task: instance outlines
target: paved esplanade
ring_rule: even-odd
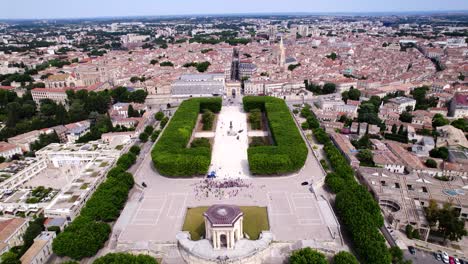
[[[238,180],[228,179],[204,180],[204,178],[174,179],[161,176],[154,167],[148,151],[141,162],[135,166],[136,170],[134,174],[135,180],[139,185],[143,182],[147,183],[147,188],[134,188],[123,211],[113,228],[112,241],[108,244],[109,250],[150,250],[154,252],[161,252],[157,248],[167,244],[176,245],[176,235],[182,228],[187,207],[208,206],[215,204],[235,204],[241,206],[261,206],[268,207],[268,217],[271,231],[275,241],[286,242],[292,242],[302,240],[313,241],[319,247],[342,249],[347,248],[341,242],[337,221],[331,209],[321,194],[327,195],[322,186],[324,174],[317,160],[310,149],[305,166],[297,174],[280,177],[247,177],[247,173],[243,174],[247,178]],[[222,168],[240,168],[243,164],[239,162],[240,157],[247,159],[246,145],[240,146],[241,135],[246,140],[246,119],[239,106],[225,106],[220,119],[224,124],[221,132],[229,128],[229,119],[233,119],[233,125],[236,130],[244,129],[237,141],[237,136],[223,139],[214,143],[216,149],[218,143],[226,141],[226,145],[219,144],[220,150],[214,149],[213,158],[214,165],[221,163]],[[304,181],[314,184],[314,192],[310,191],[310,186],[301,186]],[[232,114],[242,116],[242,118],[229,118]],[[239,148],[243,148],[244,153],[238,153]],[[238,148],[233,148],[230,144],[234,144]],[[225,112],[226,119],[222,118]],[[245,120],[241,124],[240,119]]]
[[[250,174],[248,167],[247,152],[248,145],[247,126],[247,116],[238,104],[233,106],[223,106],[218,116],[218,120],[216,130],[212,156],[212,162],[209,171],[215,171],[218,179],[235,178],[248,178]],[[233,134],[229,134],[231,124],[232,122],[232,130]]]

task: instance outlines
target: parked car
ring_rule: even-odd
[[[449,263],[449,257],[447,253],[448,252],[443,251],[442,254],[442,259],[444,263]]]
[[[413,246],[409,246],[408,249],[411,254],[414,255],[416,254],[416,251],[414,247]]]
[[[305,181],[306,182],[302,182],[301,185],[304,186],[308,185],[309,183]]]
[[[460,260],[458,258],[454,258],[456,264],[461,264]]]
[[[454,258],[451,256],[449,256],[449,264],[456,264]]]
[[[437,261],[441,261],[442,259],[441,255],[438,253],[434,252],[433,254],[435,258]]]

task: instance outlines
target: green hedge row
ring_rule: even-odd
[[[340,218],[349,232],[353,241],[354,247],[362,262],[372,264],[387,264],[391,263],[391,256],[384,238],[378,229],[383,225],[383,218],[381,214],[379,206],[367,189],[358,183],[355,179],[353,170],[345,158],[332,142],[325,131],[321,128],[316,128],[312,130],[318,142],[324,145],[324,150],[335,172],[327,174],[325,182],[328,187],[336,194],[335,207]],[[316,123],[316,118],[312,115],[308,118],[312,118]]]
[[[155,258],[151,256],[142,254],[136,255],[131,254],[127,253],[110,253],[108,254],[103,256],[97,259],[92,263],[95,264],[156,264],[158,263]]]
[[[102,183],[98,187],[81,211],[80,216],[74,219],[70,225],[61,233],[55,238],[52,245],[54,253],[60,256],[66,256],[78,260],[93,256],[102,248],[109,237],[111,229],[108,223],[117,219],[127,200],[129,191],[133,187],[134,183],[133,175],[125,171],[137,160],[134,153],[128,153],[123,155],[124,159],[119,159],[118,165],[107,172],[107,179]]]
[[[301,136],[297,127],[284,100],[272,97],[256,96],[247,96],[243,98],[244,111],[248,112],[254,109],[259,109],[265,112],[267,117],[268,123],[275,145],[271,146],[253,146],[248,148],[248,158],[250,170],[253,174],[262,175],[270,175],[294,172],[303,167],[307,157],[308,151],[307,147]]]
[[[186,148],[195,127],[198,116],[205,108],[217,114],[221,109],[222,103],[221,98],[195,98],[187,100],[181,104],[153,149],[151,154],[154,165],[161,175],[175,177],[188,177],[206,174],[209,168],[211,161],[211,152],[210,148],[203,147],[191,148]]]

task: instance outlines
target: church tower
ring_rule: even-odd
[[[283,38],[281,37],[279,48],[279,61],[278,59],[279,66],[284,67],[285,65],[286,58],[285,49],[283,41]]]

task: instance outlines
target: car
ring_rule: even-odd
[[[448,256],[447,252],[443,251],[442,252],[442,258],[447,260],[448,262]]]
[[[414,255],[416,254],[416,251],[414,247],[412,246],[408,246],[408,249],[411,254]]]
[[[145,182],[142,182],[142,186],[146,188],[147,186]]]
[[[443,260],[442,259],[441,255],[438,253],[434,252],[433,254],[435,259],[439,261]]]
[[[456,264],[461,264],[460,260],[458,258],[454,258]]]
[[[449,264],[456,264],[454,258],[451,256],[449,256]]]
[[[301,185],[304,186],[308,185],[309,183],[305,181],[306,182],[302,182]]]
[[[442,254],[442,258],[444,262],[444,263],[448,263],[449,257],[447,253],[448,252],[443,251]]]

